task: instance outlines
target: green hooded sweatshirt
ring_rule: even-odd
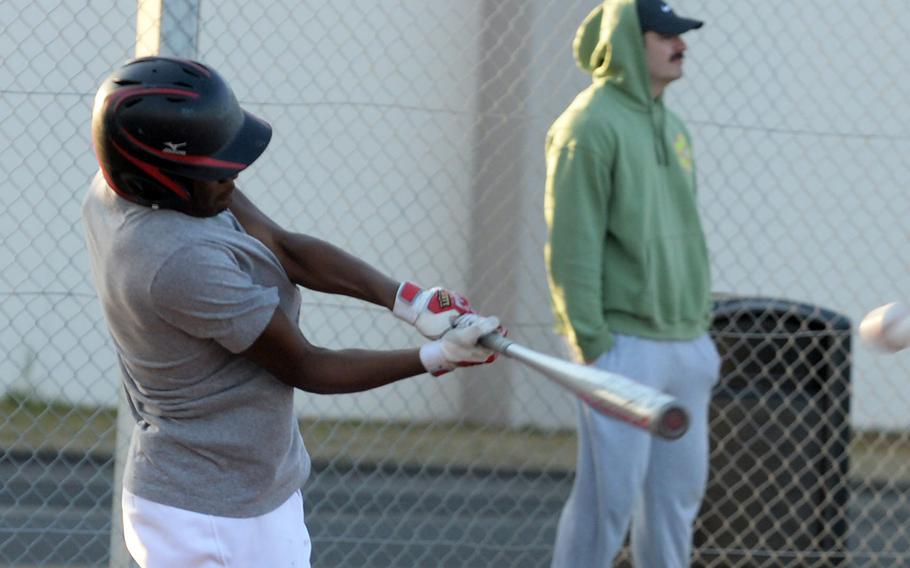
[[[581,92],[550,128],[546,142],[547,168],[545,214],[550,234],[545,253],[557,332],[570,338],[589,362],[613,347],[613,332],[668,341],[693,339],[708,331],[711,304],[708,254],[696,204],[696,181],[688,132],[681,120],[665,107],[661,98],[652,99],[643,39],[634,0],[607,0],[587,17],[577,32],[573,48],[579,67],[593,74],[592,86]]]

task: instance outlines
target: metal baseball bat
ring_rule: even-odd
[[[573,363],[529,349],[497,333],[490,333],[479,339],[481,345],[535,369],[551,380],[575,394],[601,413],[649,431],[656,435],[669,440],[679,439],[687,431],[689,423],[688,413],[674,397],[620,375]]]

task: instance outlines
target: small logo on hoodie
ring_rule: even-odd
[[[687,172],[691,173],[693,166],[692,152],[687,139],[682,132],[677,134],[673,147],[679,164]]]

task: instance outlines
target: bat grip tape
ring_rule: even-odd
[[[494,332],[483,336],[478,341],[478,343],[483,346],[496,352],[505,354],[507,349],[513,344],[513,341],[505,337],[498,333]]]

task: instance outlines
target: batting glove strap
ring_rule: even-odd
[[[454,327],[455,321],[459,316],[474,312],[468,300],[459,294],[439,287],[424,289],[413,283],[405,281],[399,286],[392,312],[397,317],[415,326],[422,335],[431,339],[437,339]]]
[[[455,369],[455,363],[448,361],[443,352],[442,345],[440,339],[432,342],[422,345],[419,351],[420,360],[426,370],[431,374],[438,377]]]
[[[400,285],[398,289],[392,311],[393,315],[410,324],[414,324],[417,319],[421,306],[417,299],[420,299],[424,305],[426,300],[423,298],[418,298],[423,291],[418,285],[408,281],[404,281]]]

